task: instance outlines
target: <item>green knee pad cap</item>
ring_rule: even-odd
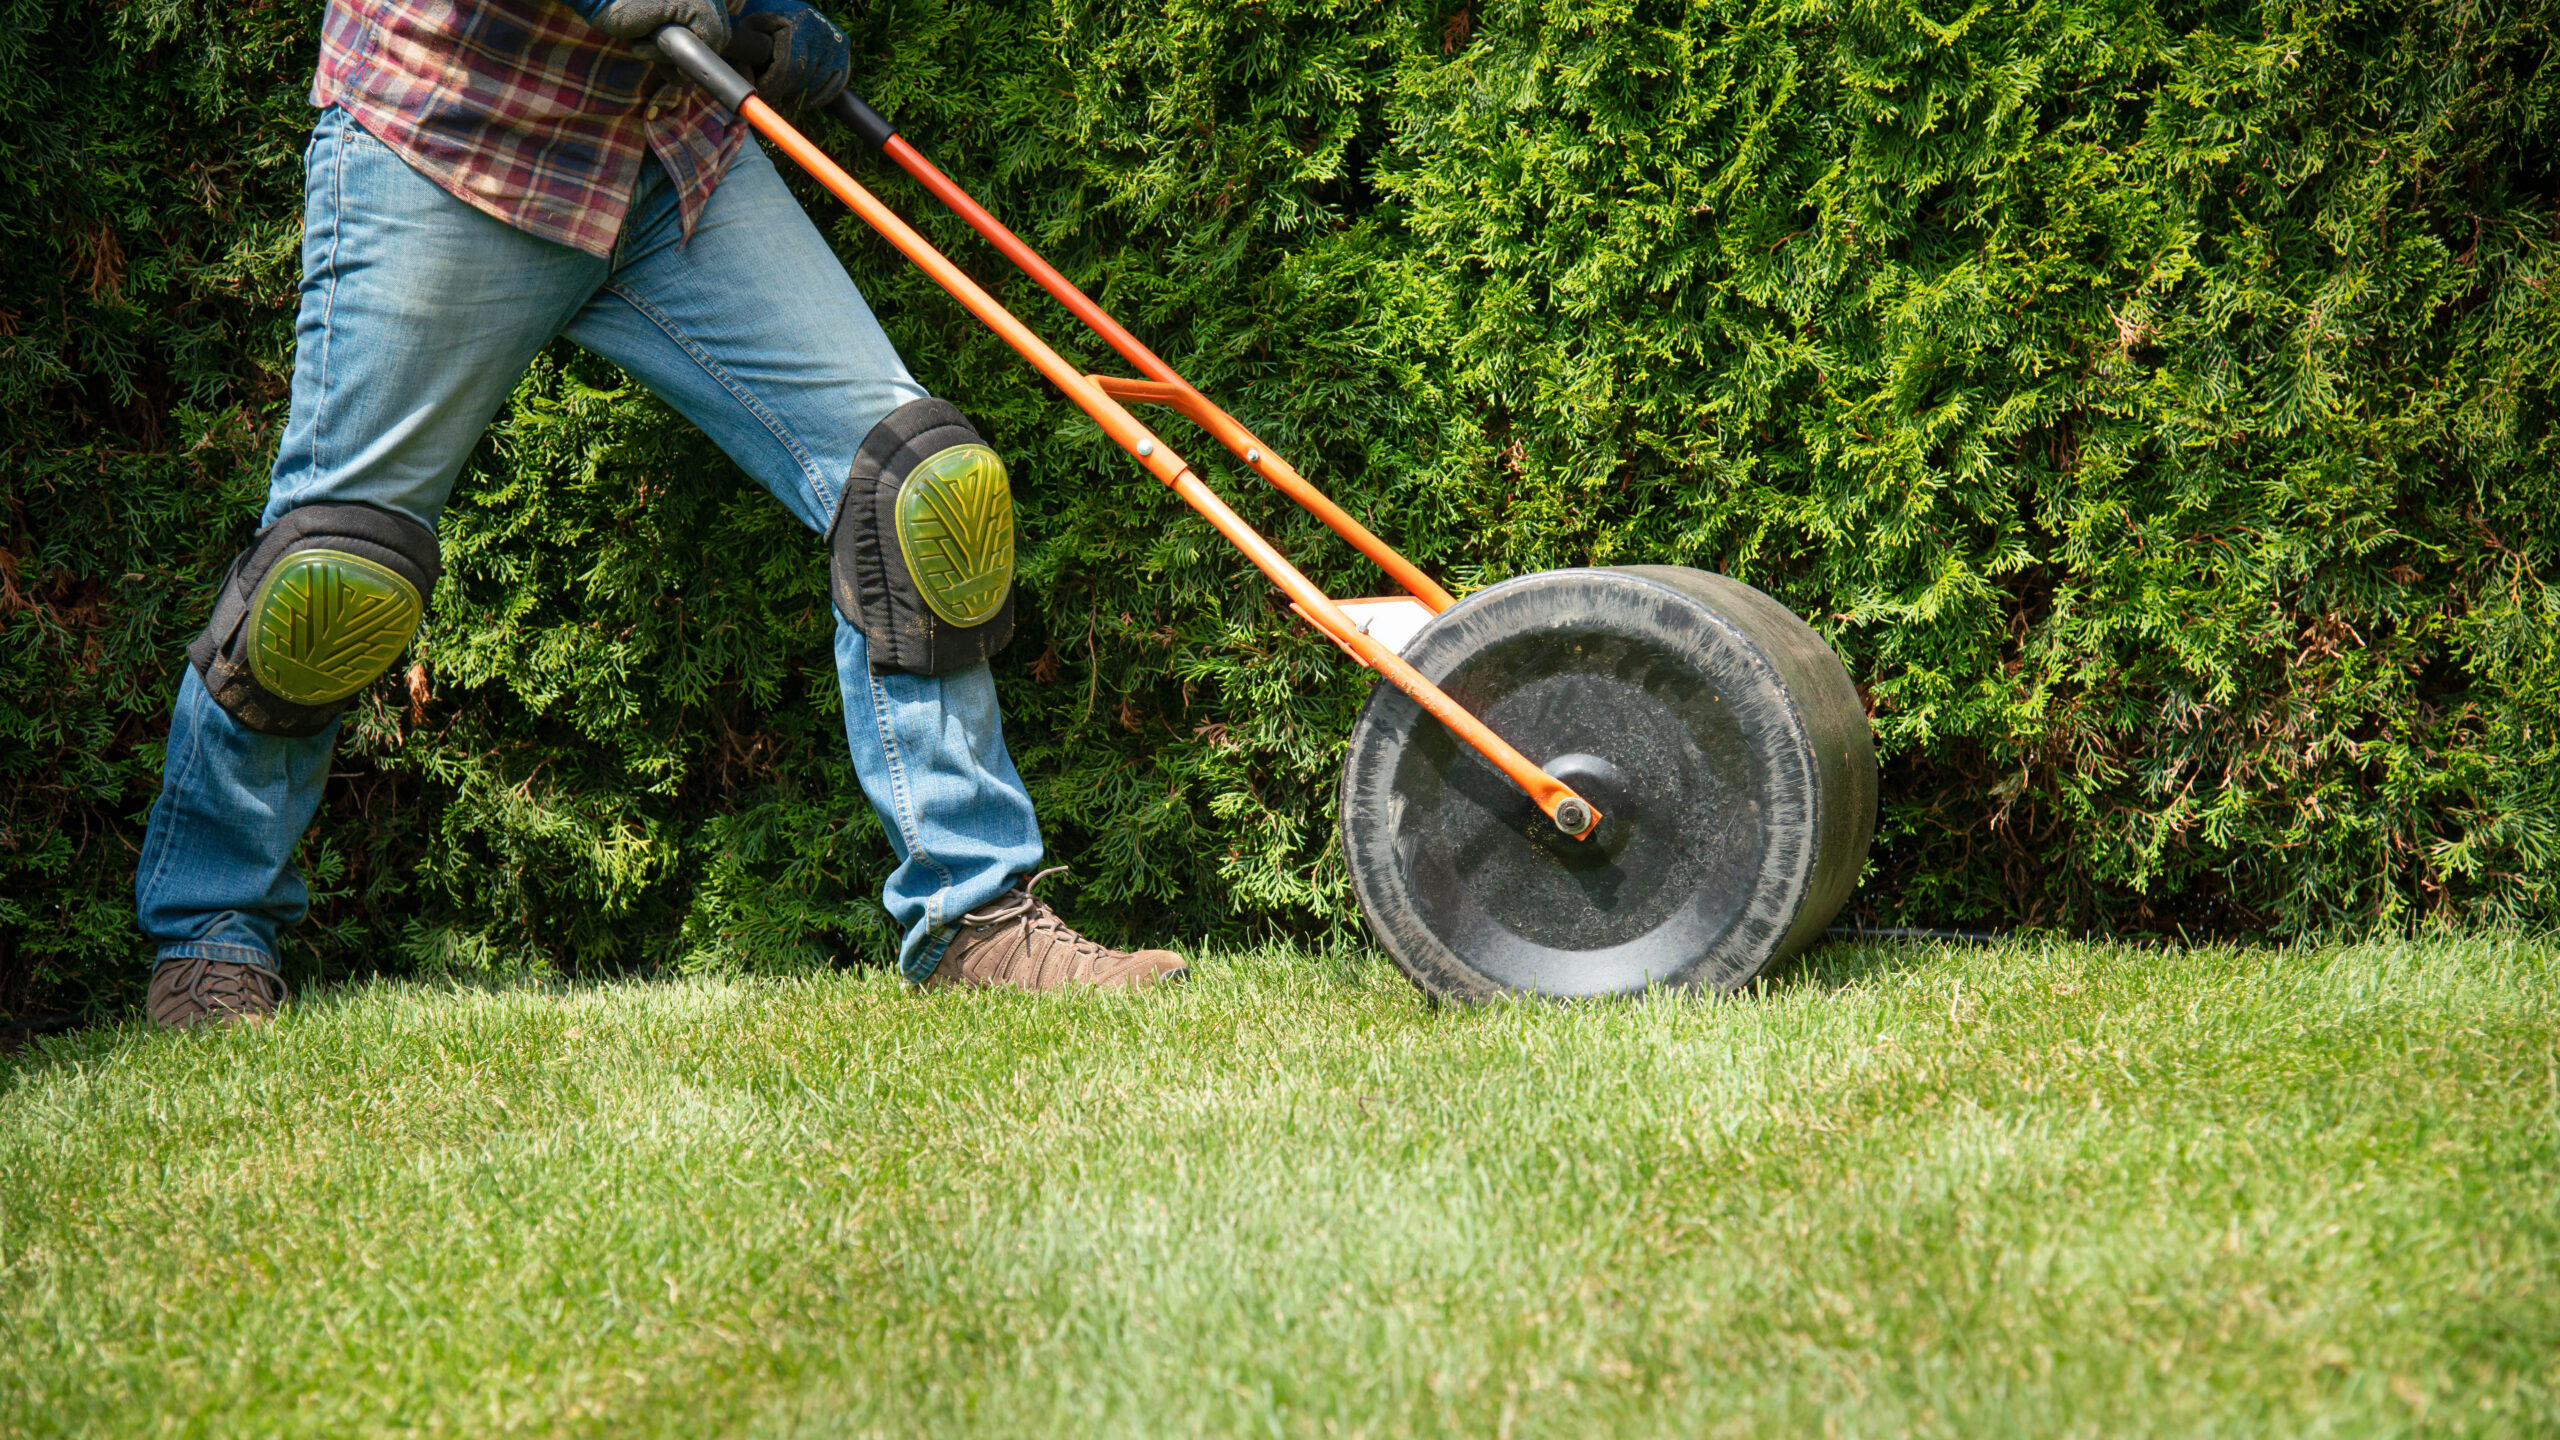
[[[316,734],[347,707],[353,697],[389,670],[417,631],[442,566],[433,530],[399,513],[362,503],[325,503],[298,508],[265,529],[233,564],[206,629],[189,648],[190,659],[215,701],[244,726],[261,733],[295,737]]]
[[[838,611],[865,634],[874,671],[937,675],[986,660],[1010,640],[1015,546],[1011,497],[1005,464],[954,406],[925,398],[901,407],[876,425],[859,450],[829,535],[831,588]]]

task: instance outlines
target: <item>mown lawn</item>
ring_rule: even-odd
[[[1272,952],[1212,956],[1178,994],[1063,999],[906,994],[883,973],[482,992],[383,984],[306,1000],[270,1029],[174,1038],[131,1028],[48,1041],[0,1071],[0,1433],[1193,1434],[2331,1435],[2560,1433],[2560,971],[2547,947],[2489,941],[2293,951],[1836,945],[1764,992],[1737,999],[1431,1010],[1378,961]]]

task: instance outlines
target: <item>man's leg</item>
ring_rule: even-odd
[[[261,525],[314,502],[365,502],[432,526],[469,451],[530,360],[604,278],[607,262],[518,232],[458,201],[414,171],[337,109],[322,114],[306,157],[305,236],[290,411]],[[182,676],[163,773],[135,879],[139,923],[162,961],[207,961],[273,969],[277,933],[303,916],[308,898],[291,857],[319,802],[338,725],[301,739],[252,731],[214,702],[191,664]]]
[[[706,433],[815,532],[827,530],[858,447],[874,425],[901,404],[924,397],[844,270],[758,146],[749,144],[716,191],[687,241],[662,173],[649,164],[611,278],[569,327],[568,335],[635,374]],[[834,645],[850,747],[858,778],[881,818],[899,862],[884,886],[884,902],[902,931],[901,970],[912,981],[930,976],[959,918],[1003,894],[1038,864],[1043,850],[1033,805],[1004,744],[994,684],[984,663],[938,676],[872,674],[863,635],[839,618]]]

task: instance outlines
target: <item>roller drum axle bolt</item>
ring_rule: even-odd
[[[1568,798],[1558,803],[1553,815],[1554,822],[1559,830],[1571,837],[1579,837],[1591,828],[1593,820],[1589,807],[1579,799]]]

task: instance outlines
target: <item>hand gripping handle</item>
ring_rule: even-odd
[[[689,29],[681,25],[669,25],[656,32],[654,39],[660,54],[725,108],[735,114],[754,91],[753,85]]]
[[[662,56],[733,114],[755,89],[750,82],[683,25],[663,27],[653,38]],[[873,149],[885,148],[895,133],[894,126],[848,87],[826,109]],[[752,46],[771,44],[762,35],[743,31],[731,51],[747,59]]]

